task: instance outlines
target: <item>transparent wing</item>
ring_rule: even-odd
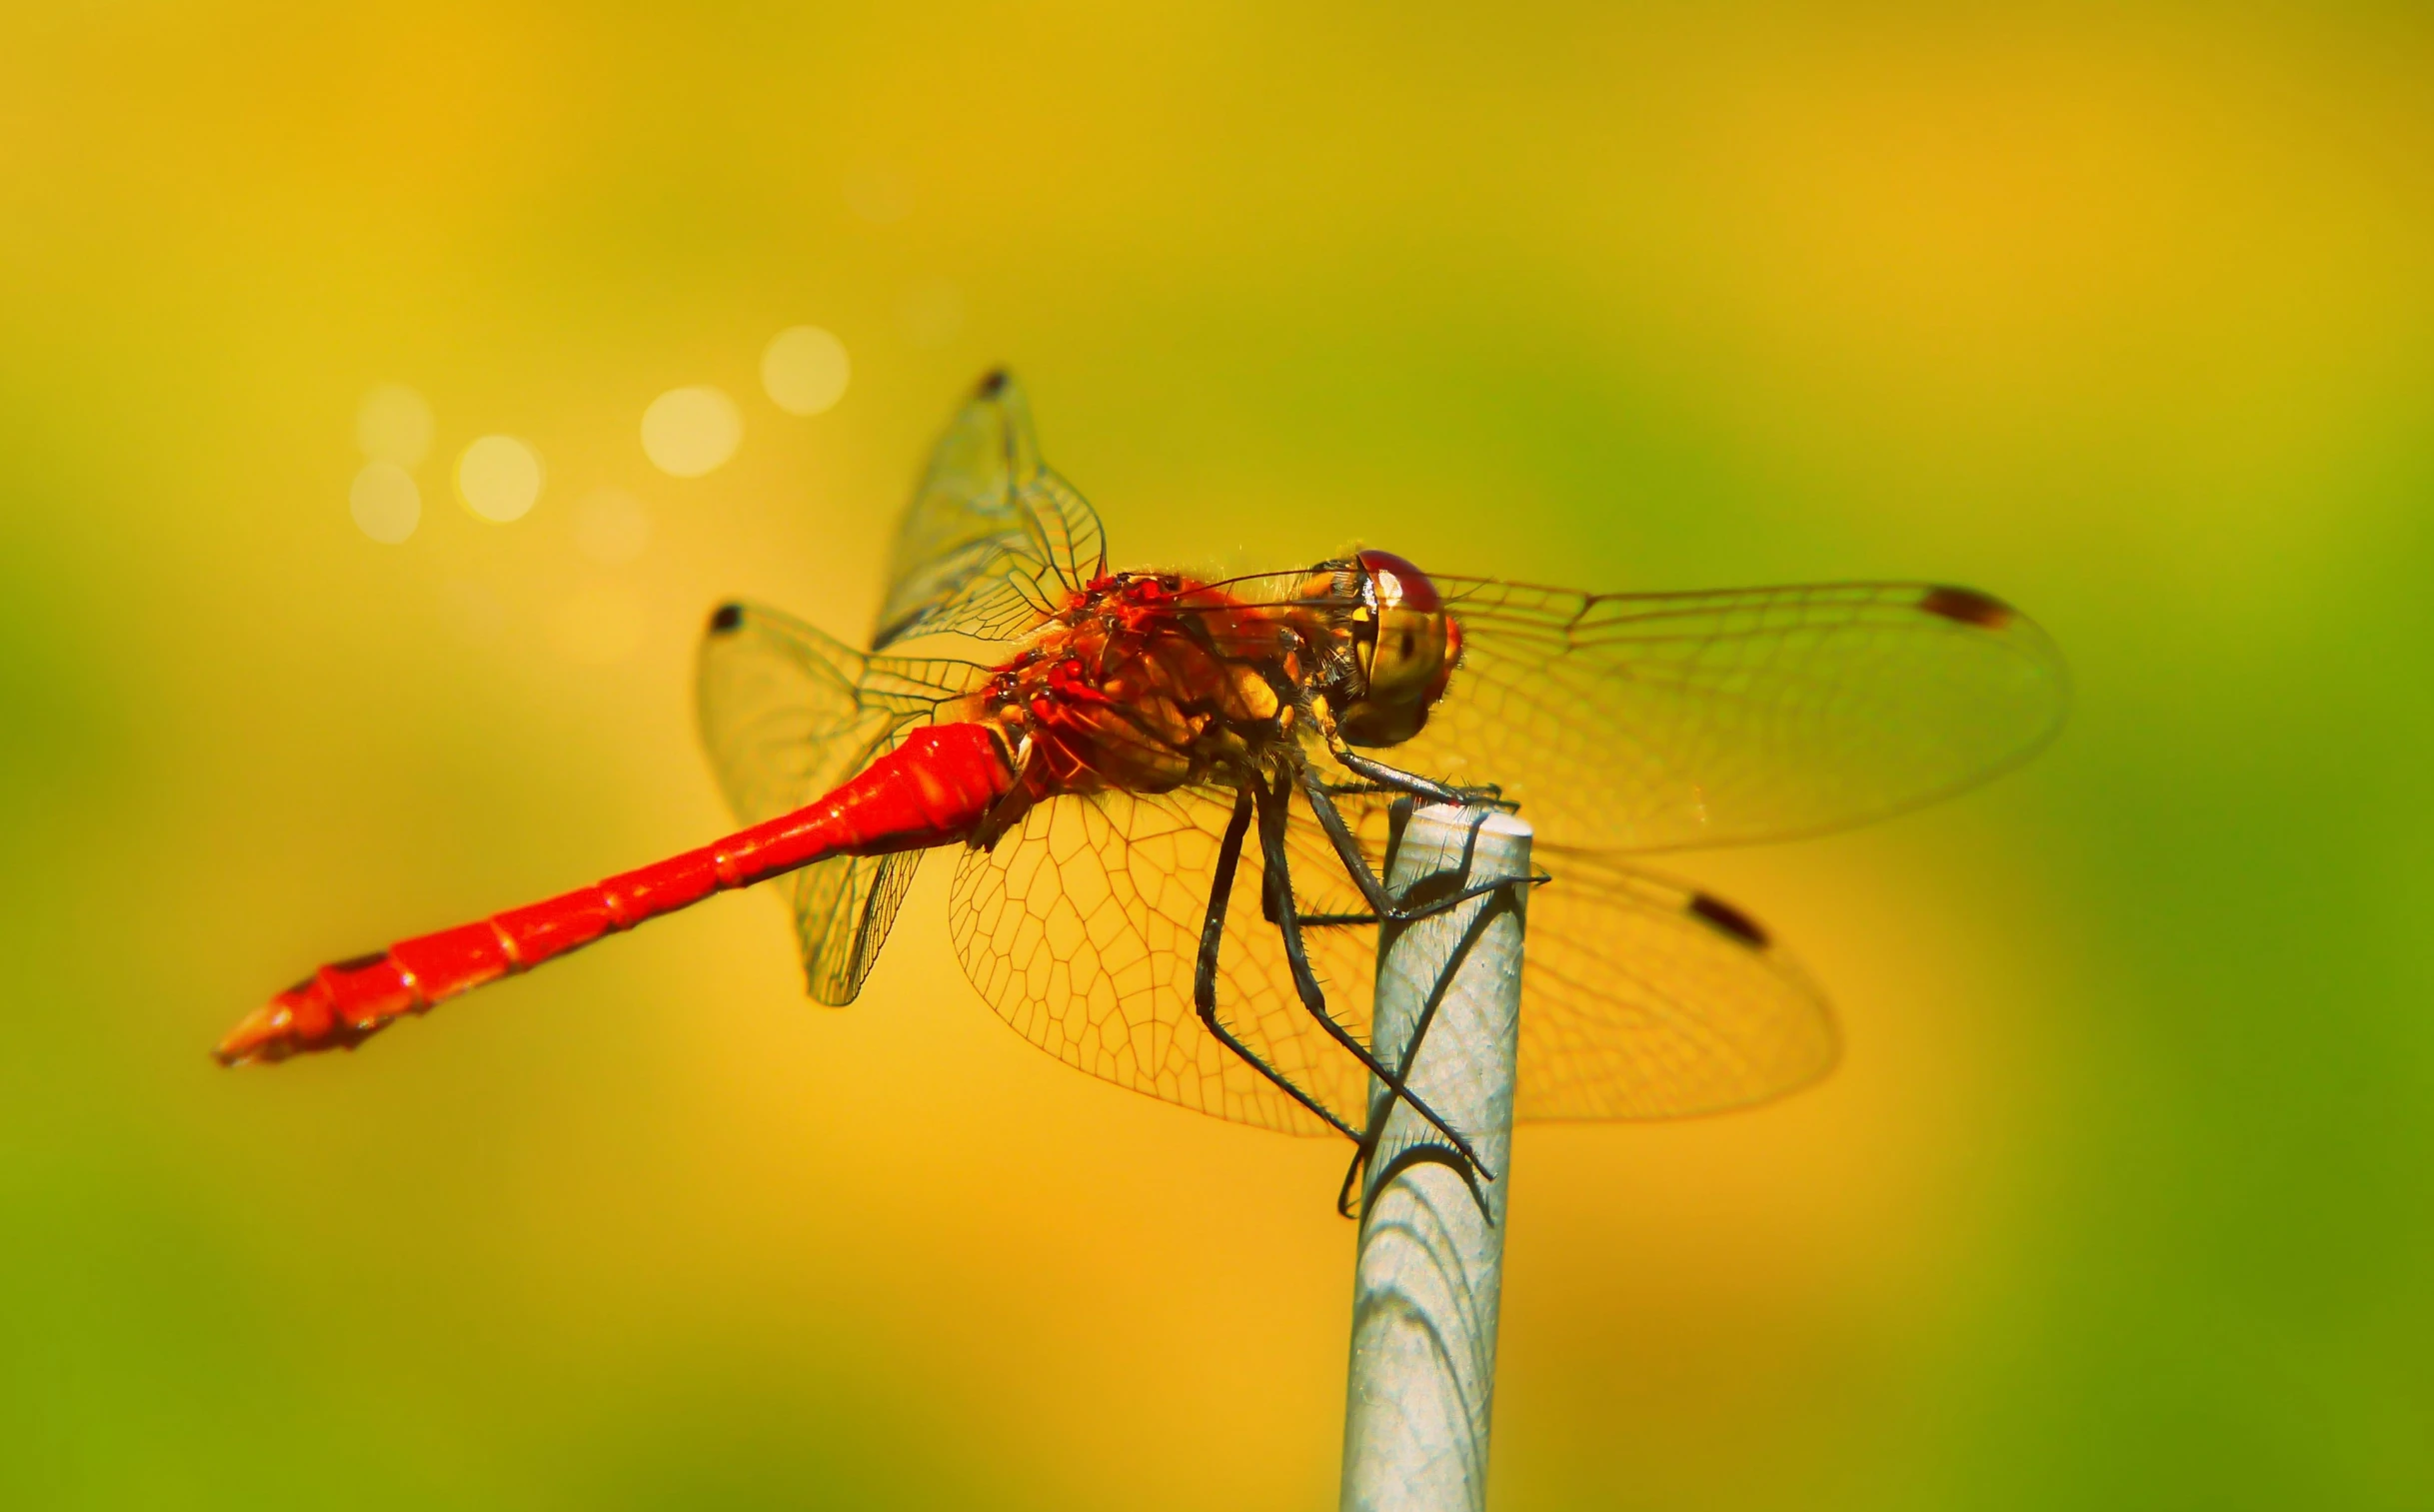
[[[889,590],[872,639],[875,651],[910,638],[950,634],[995,641],[1020,639],[1063,605],[1066,595],[1105,574],[1104,536],[1097,516],[1077,492],[1042,462],[1024,393],[1011,376],[999,371],[986,378],[935,447],[929,469],[901,529],[890,568]]]
[[[1712,1112],[1764,1102],[1820,1079],[1837,1059],[1839,1039],[1829,1007],[1805,974],[1747,914],[1691,886],[1617,865],[1601,857],[1544,848],[1537,862],[1551,876],[1528,900],[1515,1112],[1523,1119],[1656,1119]]]
[[[1326,1126],[1217,1040],[1200,1021],[1192,1003],[1193,971],[1218,845],[1231,809],[1230,795],[1195,789],[1157,796],[1115,793],[1057,799],[1036,809],[992,851],[967,851],[957,869],[951,925],[959,958],[980,994],[1023,1035],[1069,1064],[1156,1097],[1232,1120],[1298,1133],[1326,1133]],[[1746,913],[1692,886],[1551,845],[1538,858],[1551,880],[1532,891],[1524,959],[1516,1115],[1532,1119],[1660,1119],[1766,1102],[1824,1076],[1839,1052],[1832,1012],[1803,972]],[[1263,874],[1255,841],[1246,846],[1222,932],[1217,983],[1220,1021],[1264,1059],[1356,1127],[1365,1115],[1366,1071],[1310,1017],[1294,989],[1278,934],[1259,906]],[[1375,925],[1309,923],[1302,932],[1333,1018],[1368,1044],[1376,945]],[[1298,810],[1286,841],[1297,907],[1305,918],[1358,916],[1363,904],[1317,826]],[[1358,844],[1374,868],[1383,861],[1386,803],[1356,795],[1342,800]]]
[[[1720,1111],[1771,1100],[1821,1078],[1837,1060],[1839,1038],[1829,1006],[1803,971],[1747,913],[1694,886],[1625,865],[1608,856],[1538,842],[1532,865],[1549,880],[1531,890],[1526,911],[1515,1113],[1523,1119],[1663,1119]],[[1385,800],[1351,795],[1338,801],[1371,868],[1382,871],[1389,825]],[[1368,952],[1360,959],[1338,956],[1339,973],[1374,977],[1374,930],[1345,930],[1339,945]]]
[[[878,956],[925,851],[909,850],[878,856],[839,856],[801,868],[787,877],[810,994],[816,1001],[839,1007],[853,1002]]]
[[[737,817],[747,825],[778,816],[811,802],[855,774],[909,732],[978,686],[986,671],[965,663],[865,656],[791,616],[748,605],[728,605],[714,615],[700,652],[697,683],[701,729],[714,769]],[[875,959],[918,865],[919,851],[879,857],[836,857],[790,873],[785,880],[795,912],[811,996],[837,1006],[852,1001]]]
[[[1232,794],[1192,788],[1154,795],[1117,792],[1061,797],[1036,807],[991,850],[965,852],[954,880],[951,926],[958,956],[977,990],[1018,1032],[1063,1061],[1115,1083],[1216,1116],[1299,1134],[1328,1133],[1326,1125],[1219,1042],[1199,1018],[1193,999],[1195,966],[1220,841],[1232,811]],[[1277,931],[1261,914],[1264,871],[1254,833],[1244,850],[1226,913],[1217,973],[1217,1012],[1226,1027],[1280,1072],[1357,1128],[1364,1114],[1365,1071],[1306,1011],[1294,989]],[[1375,929],[1318,927],[1307,931],[1312,958],[1337,1021],[1366,1043]],[[1304,914],[1356,912],[1359,902],[1314,824],[1302,817],[1289,827],[1287,844],[1299,908]]]
[[[1884,817],[1972,785],[2021,761],[2056,733],[2068,701],[2065,669],[2051,641],[2018,611],[1970,590],[1914,584],[1854,584],[1686,594],[1597,596],[1485,581],[1437,578],[1464,637],[1458,671],[1424,731],[1387,757],[1414,770],[1503,788],[1544,842],[1577,848],[1646,851],[1793,837]]]
[[[697,670],[698,714],[706,751],[736,817],[749,825],[793,810],[857,772],[880,749],[899,720],[899,712],[866,706],[861,696],[861,682],[870,659],[808,625],[772,610],[741,604],[724,606],[714,615],[700,649]]]

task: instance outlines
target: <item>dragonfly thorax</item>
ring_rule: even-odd
[[[1039,791],[1169,790],[1225,768],[1256,769],[1275,746],[1291,741],[1299,690],[1312,662],[1308,652],[1326,633],[1300,604],[1243,604],[1219,588],[1174,574],[1138,573],[1106,576],[1076,594],[1039,639],[996,671],[983,698],[985,712],[1011,737]]]

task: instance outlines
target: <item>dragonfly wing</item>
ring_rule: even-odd
[[[1522,973],[1516,1116],[1538,1119],[1656,1119],[1694,1115],[1763,1102],[1818,1080],[1838,1058],[1838,1035],[1829,1007],[1800,967],[1743,911],[1688,884],[1624,865],[1611,857],[1538,842],[1532,863],[1551,879],[1530,891]],[[1391,827],[1388,802],[1376,795],[1346,794],[1336,800],[1370,868],[1382,871]],[[1374,975],[1374,930],[1333,930],[1338,976],[1366,981]],[[1295,859],[1295,878],[1311,869]]]
[[[750,824],[791,812],[825,794],[979,684],[987,672],[965,663],[866,656],[792,617],[750,605],[728,605],[715,614],[701,650],[697,683],[702,734],[719,781],[740,821]],[[788,875],[811,995],[826,1004],[852,1002],[880,949],[918,864],[918,851],[885,856],[830,858]]]
[[[1000,371],[986,378],[941,439],[896,543],[887,596],[872,639],[876,651],[903,640],[933,635],[958,635],[993,641],[1020,639],[1063,605],[1067,595],[1105,574],[1103,529],[1087,501],[1042,462],[1026,398],[1012,377]]]
[[[1226,1119],[1299,1133],[1326,1133],[1325,1125],[1211,1035],[1192,1006],[1193,972],[1214,866],[1232,803],[1228,794],[1190,790],[1158,795],[1111,793],[1058,798],[1035,809],[991,851],[966,851],[958,866],[951,923],[958,956],[979,993],[1023,1035],[1066,1062],[1116,1083]],[[1542,845],[1537,860],[1554,878],[1530,893],[1515,1110],[1528,1119],[1653,1119],[1693,1115],[1766,1101],[1823,1077],[1839,1053],[1835,1022],[1818,989],[1752,918],[1709,893],[1593,855]],[[1301,1006],[1274,926],[1261,916],[1262,869],[1255,841],[1246,847],[1225,919],[1217,978],[1219,1020],[1267,1061],[1356,1128],[1365,1116],[1366,1072]],[[1373,923],[1307,924],[1302,931],[1332,1017],[1362,1044],[1369,1043],[1377,941]],[[1304,918],[1357,917],[1361,898],[1313,821],[1297,815],[1286,836],[1296,904]],[[1389,822],[1383,799],[1349,794],[1338,801],[1371,868],[1381,865]]]
[[[893,712],[866,707],[859,690],[870,659],[801,621],[757,606],[730,604],[715,613],[700,649],[697,667],[697,706],[703,741],[720,783],[738,819],[749,825],[794,810],[853,775],[879,751],[893,727]]]
[[[1528,899],[1515,1114],[1524,1119],[1657,1119],[1715,1112],[1767,1101],[1820,1079],[1837,1059],[1839,1039],[1832,1013],[1815,985],[1748,914],[1696,888],[1590,855],[1541,846],[1537,862],[1552,877]]]
[[[1194,977],[1216,862],[1232,807],[1231,793],[1189,787],[1164,794],[1112,792],[1060,797],[1033,808],[993,849],[964,852],[954,881],[951,926],[958,956],[977,990],[1018,1032],[1059,1059],[1115,1083],[1218,1117],[1299,1134],[1325,1134],[1327,1125],[1213,1036],[1194,1007]],[[1366,1072],[1302,1007],[1275,928],[1262,917],[1263,869],[1254,831],[1244,850],[1225,917],[1217,978],[1218,1019],[1265,1061],[1356,1128],[1362,1119]],[[1336,1021],[1366,1044],[1375,929],[1320,927],[1307,931],[1311,955]],[[1286,838],[1298,904],[1303,913],[1356,912],[1359,902],[1313,823],[1297,818]]]
[[[856,998],[887,937],[924,852],[912,849],[879,856],[837,856],[799,869],[788,877],[810,995],[821,1003],[844,1007]]]
[[[1914,584],[1851,584],[1686,594],[1596,596],[1485,581],[1436,579],[1462,629],[1461,661],[1446,695],[1421,733],[1390,758],[1413,769],[1504,789],[1545,842],[1580,848],[1648,851],[1795,837],[1885,817],[1973,785],[2021,761],[2057,732],[2068,698],[2060,655],[2042,631],[2014,609],[1969,590]]]

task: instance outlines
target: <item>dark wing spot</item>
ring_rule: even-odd
[[[741,626],[744,616],[743,606],[736,603],[729,603],[720,606],[715,610],[709,622],[709,631],[713,634],[725,634],[734,632]]]
[[[1957,587],[1940,586],[1929,588],[1916,606],[1923,611],[1958,623],[1991,630],[2002,628],[2014,618],[2014,611],[1996,599],[1976,591]]]
[[[374,951],[331,964],[330,969],[343,973],[351,973],[364,970],[388,960],[387,951]]]
[[[994,398],[1004,389],[1010,378],[1008,371],[1002,368],[992,370],[984,376],[976,390],[976,396],[983,399]]]
[[[1688,905],[1688,911],[1722,933],[1752,948],[1765,948],[1770,942],[1768,934],[1754,919],[1734,906],[1710,894],[1698,892],[1693,894]]]

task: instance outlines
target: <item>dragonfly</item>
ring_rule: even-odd
[[[230,1065],[354,1045],[399,1019],[723,891],[783,878],[813,998],[844,1006],[864,988],[924,854],[953,851],[948,935],[971,985],[1015,1030],[1069,1065],[1173,1104],[1287,1133],[1363,1138],[1373,1081],[1407,1100],[1475,1169],[1476,1153],[1372,1052],[1369,1022],[1380,929],[1516,880],[1531,883],[1513,1112],[1522,1120],[1662,1119],[1758,1105],[1818,1081],[1839,1058],[1836,1018],[1815,983],[1750,911],[1643,864],[1647,854],[1802,837],[1899,814],[2016,766],[2056,734],[2068,700],[2063,659],[2038,626],[1998,598],[1949,584],[1877,582],[1702,592],[1593,594],[1424,571],[1390,552],[1360,549],[1292,571],[1223,577],[1110,569],[1099,516],[1042,458],[1023,388],[1002,371],[982,381],[939,440],[900,532],[868,652],[757,604],[726,603],[709,617],[697,678],[700,733],[743,829],[713,843],[552,898],[321,967],[244,1018],[215,1049]],[[1530,878],[1488,878],[1420,905],[1382,881],[1397,826],[1413,802],[1518,811],[1536,834]]]

